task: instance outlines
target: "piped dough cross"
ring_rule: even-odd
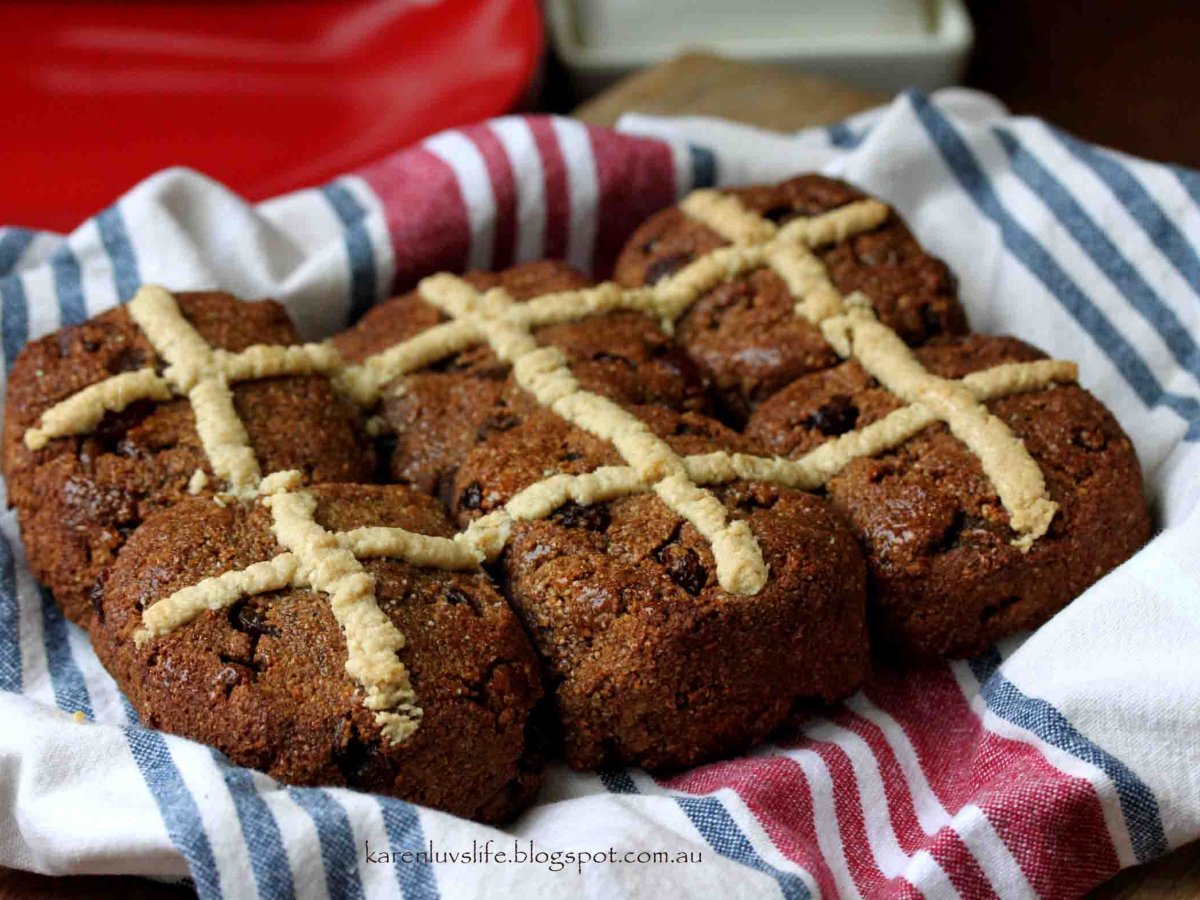
[[[438,275],[425,279],[419,288],[423,298],[456,321],[470,323],[502,361],[511,364],[515,382],[538,402],[572,424],[612,444],[635,473],[639,481],[652,489],[668,508],[692,524],[711,545],[720,585],[733,594],[754,594],[766,584],[767,568],[756,540],[745,521],[729,519],[724,505],[711,492],[696,485],[679,456],[643,422],[611,399],[583,389],[569,370],[567,358],[558,347],[540,345],[512,298],[500,287],[480,295],[468,282],[451,275]]]
[[[795,313],[816,325],[841,358],[854,359],[885,388],[934,421],[941,421],[978,459],[1009,515],[1011,528],[1018,534],[1013,543],[1024,552],[1047,531],[1058,507],[1047,495],[1043,474],[1019,438],[984,405],[984,400],[964,384],[929,373],[900,337],[876,318],[869,298],[858,292],[844,299],[832,283],[825,268],[809,248],[858,233],[866,222],[877,228],[888,216],[888,207],[871,199],[841,208],[858,212],[841,221],[842,228],[829,229],[827,217],[794,219],[781,227],[747,209],[735,196],[704,189],[693,193],[681,204],[685,213],[730,241],[733,247],[762,251],[768,265],[784,282],[795,301]],[[1071,366],[1070,379],[1077,377],[1077,371]]]
[[[272,474],[260,482],[261,501],[271,509],[273,534],[285,551],[268,560],[201,581],[147,607],[134,637],[139,648],[150,639],[170,632],[207,610],[222,611],[245,597],[289,588],[310,589],[327,595],[332,612],[341,629],[347,648],[346,672],[363,688],[363,706],[373,711],[383,734],[392,742],[400,742],[416,731],[422,712],[416,702],[408,671],[397,655],[406,644],[405,637],[377,604],[374,579],[362,566],[360,559],[391,555],[408,555],[420,559],[419,547],[436,539],[413,535],[399,554],[387,539],[390,529],[367,528],[338,533],[329,531],[316,522],[317,499],[312,493],[297,490],[302,480],[298,472],[289,471]]]
[[[211,347],[185,318],[172,294],[159,286],[143,285],[127,306],[128,313],[167,365],[161,375],[152,367],[115,375],[89,386],[44,411],[38,425],[25,431],[24,442],[31,451],[43,448],[53,439],[93,431],[108,412],[119,412],[139,400],[164,401],[184,396],[192,406],[197,434],[215,475],[226,482],[227,492],[242,498],[253,497],[263,476],[244,426],[236,411],[230,385],[238,382],[282,376],[328,374],[341,368],[341,358],[331,344],[275,345],[254,345],[236,353]],[[201,469],[191,483],[196,490],[206,481]]]

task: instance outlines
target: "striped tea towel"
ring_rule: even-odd
[[[632,770],[586,776],[553,767],[537,806],[503,832],[391,799],[337,789],[295,789],[236,766],[203,746],[142,728],[78,629],[67,624],[30,577],[12,513],[0,520],[0,864],[52,873],[122,872],[191,880],[203,897],[676,896],[1075,896],[1117,872],[1200,836],[1200,203],[1200,175],[1096,149],[1035,120],[1013,119],[985,96],[954,90],[929,97],[913,93],[840,125],[784,138],[717,121],[629,118],[618,133],[563,119],[508,118],[441,134],[334,183],[253,206],[197,173],[177,169],[155,175],[67,237],[14,229],[0,231],[0,329],[7,366],[26,340],[128,299],[141,281],[281,298],[308,338],[331,334],[391,291],[437,269],[494,268],[550,255],[602,274],[639,220],[696,186],[777,179],[812,168],[844,177],[897,206],[927,248],[950,262],[975,329],[1016,334],[1081,365],[1083,383],[1113,408],[1138,447],[1161,532],[1149,546],[1028,639],[1009,641],[979,658],[908,673],[879,670],[862,693],[812,721],[800,738],[663,780]]]

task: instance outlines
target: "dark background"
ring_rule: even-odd
[[[966,0],[976,30],[976,43],[965,84],[996,94],[1014,113],[1038,115],[1088,140],[1140,156],[1200,168],[1200,117],[1197,113],[1197,94],[1200,90],[1200,0],[1066,0]]]

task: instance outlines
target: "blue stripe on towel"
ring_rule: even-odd
[[[113,205],[96,216],[96,221],[101,239],[112,265],[114,283],[119,303],[124,303],[131,299],[141,284],[138,267],[131,240],[118,205]]]
[[[717,852],[726,857],[772,877],[778,884],[782,895],[789,900],[806,900],[811,896],[806,884],[797,874],[782,871],[769,863],[760,855],[723,805],[717,798],[709,796],[676,796],[675,800],[697,829]]]
[[[1171,171],[1180,182],[1196,204],[1200,207],[1200,172],[1179,166],[1168,166],[1167,168]]]
[[[426,846],[418,812],[412,805],[396,799],[385,797],[378,798],[394,862],[396,878],[406,900],[437,900],[439,894],[434,869],[429,861],[416,858],[415,854]],[[414,855],[414,861],[409,864],[401,864],[398,854],[410,850]]]
[[[1092,765],[1104,772],[1116,789],[1135,855],[1141,864],[1164,854],[1168,848],[1157,800],[1150,788],[1126,765],[1091,741],[1074,727],[1059,710],[1047,701],[1027,696],[1008,680],[999,670],[1001,659],[994,649],[969,662],[981,686],[981,694],[989,709],[998,716],[1037,736],[1040,740]]]
[[[60,314],[61,325],[65,326],[79,323],[87,319],[87,314],[83,291],[81,267],[69,243],[65,243],[51,256],[50,263]]]
[[[20,260],[35,238],[37,232],[24,228],[6,228],[0,236],[0,276],[5,276],[13,272]]]
[[[364,893],[357,866],[357,849],[350,821],[344,809],[325,790],[314,788],[289,788],[286,793],[307,812],[317,829],[329,896],[338,900],[362,900]]]
[[[200,898],[208,900],[222,896],[218,871],[212,849],[195,799],[186,785],[170,754],[166,741],[159,732],[132,727],[125,729],[127,741],[135,761],[157,805],[172,842],[185,858]]]
[[[213,749],[212,754],[232,799],[241,827],[259,896],[271,900],[283,900],[296,896],[290,865],[278,824],[272,812],[260,795],[250,770],[231,764],[219,751]]]
[[[712,150],[704,146],[688,144],[691,167],[692,189],[714,187],[718,181],[718,165],[716,157]]]
[[[718,853],[725,857],[769,876],[776,881],[783,896],[789,900],[807,900],[811,895],[806,884],[798,874],[781,870],[766,861],[756,850],[750,840],[718,798],[713,796],[682,795],[670,794],[700,834]],[[610,792],[620,794],[640,794],[635,782],[625,770],[615,770],[601,773],[601,781]]]
[[[128,699],[123,692],[118,692],[120,703],[128,724],[135,726],[141,725],[140,718],[136,711]]]
[[[996,128],[994,132],[1010,157],[1013,172],[1041,199],[1094,263],[1119,290],[1130,304],[1159,334],[1174,358],[1192,374],[1200,377],[1200,348],[1173,311],[1162,300],[1104,231],[1100,229],[1060,181],[1007,130]]]
[[[7,536],[0,532],[0,690],[18,692],[22,689],[23,673],[20,643],[20,616],[15,561],[15,556]]]
[[[962,188],[985,215],[999,226],[1005,245],[1046,287],[1110,359],[1129,385],[1147,406],[1166,405],[1187,422],[1187,440],[1200,440],[1200,401],[1166,391],[1137,352],[1048,252],[1002,204],[991,181],[963,139],[927,98],[916,92],[909,92],[907,96],[917,116]]]
[[[40,587],[43,616],[43,639],[52,688],[57,706],[62,710],[69,713],[82,712],[89,721],[94,719],[90,695],[83,674],[73,656],[68,637],[68,629],[72,626],[68,623],[48,590]]]
[[[3,350],[6,373],[10,371],[14,362],[28,338],[28,308],[26,294],[21,278],[17,275],[0,278],[0,340]]]
[[[345,228],[344,242],[348,258],[351,278],[351,304],[349,322],[355,322],[375,303],[377,271],[371,240],[364,221],[367,214],[366,210],[347,187],[334,181],[320,189]]]
[[[847,123],[839,122],[827,127],[826,132],[830,143],[837,147],[845,149],[854,149],[861,143],[862,137],[854,133]]]
[[[1197,295],[1200,296],[1200,256],[1184,234],[1150,193],[1116,155],[1083,142],[1069,134],[1056,129],[1050,129],[1051,133],[1078,159],[1090,168],[1108,187],[1142,229],[1150,240],[1168,259]]]

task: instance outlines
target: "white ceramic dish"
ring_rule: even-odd
[[[973,29],[962,0],[737,0],[651,0],[546,0],[550,39],[578,92],[589,95],[635,69],[658,62],[687,49],[707,49],[732,58],[790,66],[865,87],[893,91],[910,86],[929,90],[955,83],[962,74],[973,39]]]

